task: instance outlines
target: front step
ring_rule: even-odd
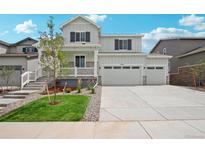
[[[24,95],[4,95],[3,98],[10,98],[19,99],[23,99],[27,97]]]
[[[33,84],[29,84],[24,87],[39,87],[39,88],[43,87],[43,85],[39,85],[35,84],[37,85]]]
[[[28,84],[37,85],[43,85],[47,83],[45,82],[40,82],[36,81],[38,82],[31,82]]]
[[[29,95],[31,93],[27,92],[20,92],[16,91],[16,92],[7,93],[6,95]]]
[[[43,88],[41,87],[27,87],[27,86],[22,89],[24,90],[41,90]]]

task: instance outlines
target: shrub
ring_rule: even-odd
[[[70,93],[72,91],[71,88],[67,87],[65,90],[66,93]]]
[[[78,79],[77,84],[77,92],[80,93],[81,93],[81,81],[82,80]]]

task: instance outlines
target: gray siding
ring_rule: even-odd
[[[8,48],[7,46],[0,44],[0,54],[5,54],[7,52]]]
[[[23,52],[22,48],[25,47],[29,47],[36,43],[36,42],[31,40],[27,40],[25,41],[24,41],[20,43],[16,46],[13,46],[8,49],[8,53],[23,53]]]
[[[171,55],[174,57],[170,59],[170,72],[173,73],[177,72],[178,71],[178,67],[186,65],[193,64],[197,63],[198,60],[204,59],[204,53],[192,55],[182,58],[178,58],[176,57],[185,53],[193,50],[199,47],[205,47],[205,39],[197,40],[179,40],[175,39],[177,40],[162,40],[156,47],[152,52],[153,53],[158,53],[163,54],[163,49],[166,48],[166,53],[167,55]]]

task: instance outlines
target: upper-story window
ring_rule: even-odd
[[[163,55],[166,55],[167,53],[167,52],[166,48],[163,48]]]
[[[38,52],[36,48],[34,47],[23,47],[22,50],[22,52],[26,54],[27,53],[33,53]]]
[[[70,42],[90,42],[90,32],[70,32]]]
[[[115,45],[114,43],[115,49],[116,50],[132,50],[132,40],[130,39],[123,40],[119,39],[115,39]]]

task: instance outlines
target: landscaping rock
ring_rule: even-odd
[[[89,94],[87,95],[91,96],[91,100],[88,106],[83,119],[81,120],[84,121],[99,121],[100,106],[101,102],[101,86],[98,86],[96,89],[96,94]]]

